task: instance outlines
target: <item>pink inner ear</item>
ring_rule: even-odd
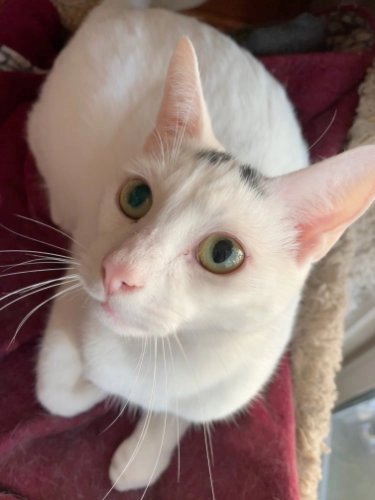
[[[323,257],[335,243],[350,224],[365,212],[375,198],[375,146],[363,146],[346,152],[302,170],[271,180],[271,191],[283,200],[290,218],[293,222],[298,232],[297,242],[298,244],[297,261],[302,262],[308,259],[316,261]]]
[[[297,262],[302,263],[310,257],[314,263],[326,255],[331,248],[350,224],[351,222],[338,227],[336,230],[326,230],[327,226],[323,220],[315,222],[313,225],[309,224],[303,224],[297,225],[298,234],[298,245]]]
[[[209,117],[203,94],[199,73],[198,64],[193,46],[188,38],[182,37],[179,41],[170,62],[167,74],[162,101],[157,116],[155,128],[145,143],[144,150],[148,153],[153,153],[162,147],[167,149],[180,142],[178,138],[194,139],[218,146],[218,143],[213,134]]]

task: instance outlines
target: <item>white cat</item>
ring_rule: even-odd
[[[156,481],[167,466],[178,441],[190,425],[226,419],[247,405],[269,380],[290,338],[301,289],[312,264],[328,251],[348,225],[368,207],[375,195],[375,147],[354,150],[306,169],[309,155],[285,91],[254,58],[221,33],[190,18],[160,10],[127,10],[122,1],[106,1],[92,12],[57,60],[30,115],[28,134],[30,145],[47,187],[53,220],[75,239],[71,250],[75,265],[55,299],[41,346],[37,367],[37,394],[41,403],[54,414],[71,416],[84,411],[111,394],[144,410],[135,432],[115,451],[108,474],[118,490],[144,487]],[[78,286],[70,297],[69,290]]]

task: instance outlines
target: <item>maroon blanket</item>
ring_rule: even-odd
[[[66,247],[65,239],[53,230],[19,216],[29,217],[50,223],[39,179],[25,141],[25,118],[30,105],[36,98],[44,76],[19,72],[2,72],[0,76],[0,224],[0,230],[0,499],[59,500],[101,500],[110,488],[107,471],[111,455],[119,443],[130,433],[134,423],[125,416],[114,422],[117,412],[104,404],[71,420],[48,415],[36,402],[34,391],[34,366],[37,344],[48,310],[47,302],[30,317],[12,341],[17,326],[27,313],[49,298],[51,290],[28,295],[20,301],[17,294],[4,298],[6,293],[59,275],[59,271],[14,274],[43,268],[43,264],[35,261],[43,251],[62,253],[50,244]],[[265,393],[249,406],[248,411],[237,418],[236,423],[216,425],[212,434],[213,457],[212,472],[216,499],[295,500],[299,498],[296,472],[292,392],[288,360],[286,356]],[[270,57],[263,60],[268,68],[286,85],[302,122],[306,138],[312,146],[311,153],[314,160],[340,151],[357,102],[356,90],[374,54],[321,53],[317,54]],[[0,42],[18,51],[38,67],[48,68],[59,47],[62,33],[55,10],[47,0],[8,0],[0,9]],[[157,485],[149,489],[146,499],[163,500],[206,500],[212,498],[203,433],[197,428],[185,437],[181,445],[181,474],[177,482],[177,457]],[[139,500],[140,492],[121,494],[113,491],[105,498]],[[1,308],[14,300],[10,307]],[[325,135],[319,138],[331,123]]]

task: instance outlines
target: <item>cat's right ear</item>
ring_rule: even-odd
[[[182,37],[178,43],[169,64],[162,101],[158,113],[155,127],[147,140],[144,148],[147,153],[154,153],[161,149],[169,151],[186,140],[196,140],[208,147],[223,149],[214,136],[210,119],[204,97],[200,78],[197,58],[192,44],[187,37]]]
[[[365,212],[375,198],[375,146],[369,145],[350,150],[304,169],[276,178],[268,179],[269,192],[283,201],[286,211],[286,217],[291,220],[297,231],[297,236],[295,249],[297,261],[301,263],[305,261],[315,262],[324,256],[330,249],[349,225]]]

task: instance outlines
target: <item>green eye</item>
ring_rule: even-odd
[[[142,180],[138,179],[139,180],[133,180],[127,183],[122,189],[120,193],[119,202],[121,209],[125,215],[132,219],[136,220],[144,216],[150,210],[152,203],[152,194],[149,186]]]
[[[219,274],[223,274],[231,272],[240,267],[244,261],[245,257],[245,254],[243,249],[237,241],[232,238],[225,235],[218,234],[210,236],[201,242],[198,248],[198,257],[201,264],[204,268],[213,273]]]

